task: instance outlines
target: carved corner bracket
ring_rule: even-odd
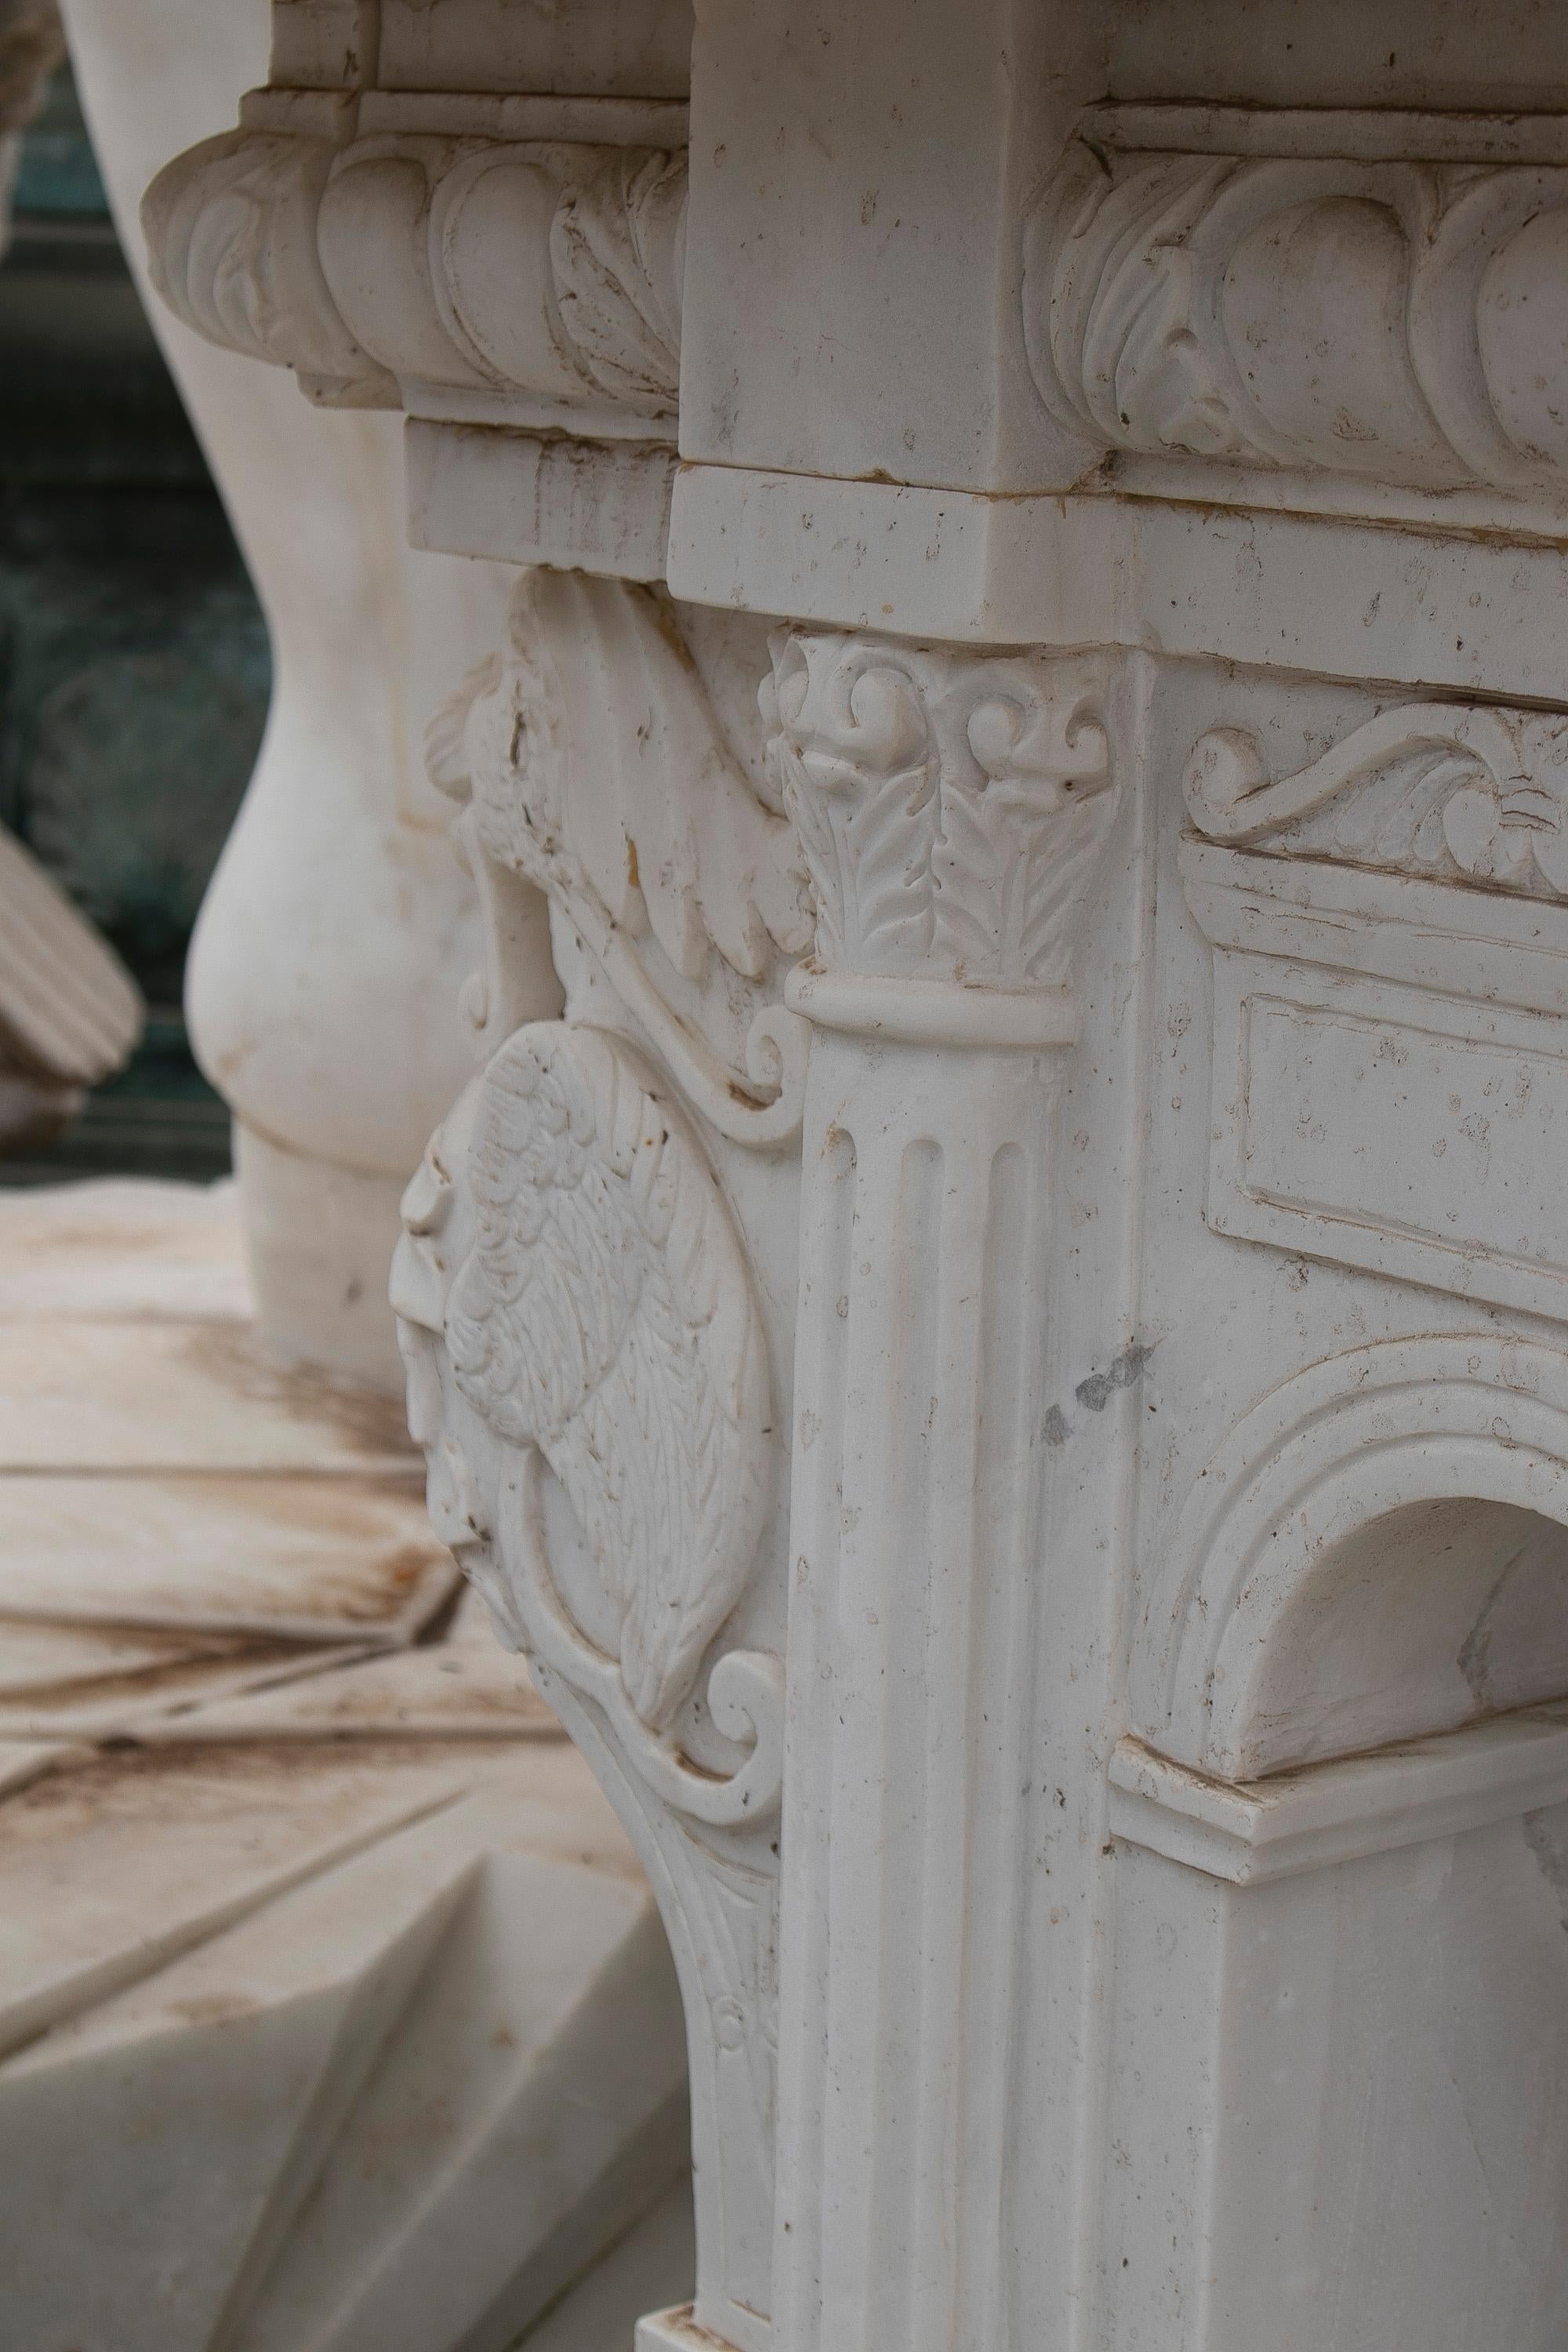
[[[762,637],[751,625],[712,622],[626,582],[539,568],[519,581],[503,647],[469,675],[432,723],[427,746],[432,779],[458,806],[454,829],[480,887],[488,956],[466,999],[488,1062],[437,1135],[407,1199],[393,1286],[409,1378],[409,1423],[427,1454],[431,1516],[606,1784],[655,1885],[682,1980],[689,2029],[693,2139],[704,2218],[703,2324],[747,2352],[763,2352],[769,2331],[777,2013],[778,1819],[784,1774],[784,1674],[753,1579],[776,1531],[782,1464],[772,1357],[765,1295],[720,1175],[743,1207],[794,1195],[787,1154],[803,1121],[807,1027],[778,1002],[783,971],[812,939],[808,885],[748,714]],[[573,1017],[538,1022],[546,948],[552,940]]]

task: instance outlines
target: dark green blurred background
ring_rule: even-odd
[[[121,257],[68,71],[61,71],[26,139],[15,197],[13,242],[0,270],[0,814],[112,940],[148,995],[148,1038],[130,1069],[91,1098],[78,1126],[40,1158],[0,1161],[0,1184],[113,1171],[209,1178],[228,1169],[228,1117],[191,1061],[179,1004],[185,952],[201,894],[235,815],[259,745],[270,686],[267,632],[226,518]]]

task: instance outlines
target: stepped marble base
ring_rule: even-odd
[[[486,2347],[592,2352],[692,2275],[683,2018],[664,1935],[635,1854],[587,1769],[426,1531],[419,1479],[395,1418],[374,1394],[279,1370],[254,1342],[234,1190],[109,1182],[0,1198],[0,2269],[7,2341],[102,2352]]]

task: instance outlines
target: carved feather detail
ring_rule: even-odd
[[[768,1454],[768,1376],[761,1330],[740,1245],[704,1157],[647,1069],[622,1042],[586,1027],[539,1024],[521,1031],[494,1056],[479,1094],[468,1172],[479,1231],[447,1305],[447,1340],[458,1389],[500,1439],[536,1445],[564,1490],[618,1624],[621,1675],[636,1713],[651,1730],[665,1731],[692,1685],[703,1654],[739,1599],[763,1524]]]

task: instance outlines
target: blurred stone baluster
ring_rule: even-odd
[[[385,1288],[401,1193],[431,1129],[468,1076],[472,1055],[458,992],[480,954],[472,889],[447,845],[445,810],[422,773],[421,736],[430,710],[458,676],[499,638],[508,575],[500,567],[408,551],[405,541],[398,417],[311,410],[289,376],[209,345],[150,300],[150,315],[208,457],[265,610],[274,651],[274,693],[267,735],[244,808],[206,897],[189,965],[188,1014],[197,1058],[235,1112],[237,1169],[262,1328],[284,1354],[394,1388],[402,1381]],[[145,289],[144,246],[135,210],[143,186],[170,154],[229,121],[237,94],[266,77],[268,11],[263,2],[216,11],[194,0],[127,9],[121,0],[72,0],[65,14],[81,98],[128,257]],[[540,902],[536,1013],[548,1016],[559,1004]]]

